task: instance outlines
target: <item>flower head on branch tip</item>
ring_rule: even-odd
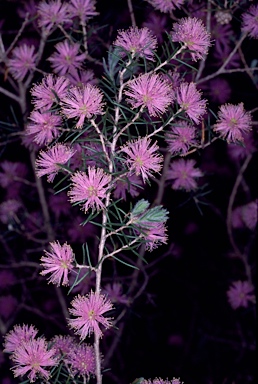
[[[188,116],[192,120],[197,124],[199,123],[201,118],[206,111],[206,100],[201,99],[201,91],[197,90],[196,86],[194,82],[189,83],[183,82],[185,83],[181,83],[177,90],[176,98],[178,103]]]
[[[33,70],[35,67],[36,58],[35,47],[33,46],[28,46],[27,44],[23,44],[13,49],[11,59],[9,59],[8,66],[10,70],[10,72],[16,80],[21,81],[23,81],[29,71]]]
[[[258,39],[258,21],[257,23],[258,17],[258,5],[251,5],[249,9],[243,14],[242,19],[243,17],[242,29],[244,32],[248,32],[249,36],[253,38]]]
[[[106,207],[102,201],[106,196],[109,186],[111,179],[110,175],[106,174],[102,168],[88,167],[88,175],[83,172],[76,172],[71,178],[72,183],[72,187],[68,194],[70,198],[71,203],[82,203],[85,212],[90,208],[100,210]]]
[[[68,8],[70,16],[70,17],[74,18],[75,17],[79,17],[81,21],[83,20],[84,22],[90,19],[90,18],[99,14],[96,10],[96,0],[70,0],[69,3]]]
[[[255,295],[253,294],[254,288],[250,282],[248,281],[235,281],[237,282],[233,282],[227,293],[228,300],[232,308],[235,309],[242,307],[247,308],[249,304],[249,302],[255,303]]]
[[[61,166],[66,164],[71,158],[75,154],[75,150],[68,147],[68,146],[58,143],[47,151],[41,151],[38,158],[35,163],[36,169],[36,173],[38,177],[41,177],[48,174],[47,182],[53,182],[54,179],[58,172],[61,168]]]
[[[48,33],[60,24],[68,23],[71,24],[71,21],[69,17],[68,10],[68,4],[60,2],[62,0],[49,0],[49,2],[44,0],[39,3],[37,7],[38,19],[38,24],[40,28],[45,28]]]
[[[167,108],[173,101],[173,95],[171,87],[167,81],[163,79],[158,75],[154,74],[144,74],[132,80],[128,84],[128,90],[124,93],[130,98],[126,101],[133,106],[131,108],[146,107],[148,111],[151,116],[156,116],[165,112]]]
[[[172,41],[176,42],[180,42],[186,45],[190,52],[192,59],[195,61],[199,59],[204,59],[205,55],[206,55],[211,44],[210,41],[210,35],[204,26],[201,20],[196,18],[192,18],[188,17],[189,18],[183,18],[178,22],[173,25],[173,29],[171,34],[172,38]]]
[[[62,285],[69,285],[68,273],[73,269],[74,255],[71,247],[66,243],[60,246],[59,242],[50,242],[51,252],[45,251],[45,256],[41,257],[41,264],[44,269],[40,274],[44,276],[50,273],[49,282],[60,286],[62,280]]]
[[[190,159],[184,160],[186,159],[180,159],[172,162],[169,169],[167,173],[167,180],[172,180],[172,186],[171,184],[172,189],[178,190],[182,189],[188,191],[197,189],[197,179],[203,175],[199,169],[195,168],[195,164],[196,164],[195,160]]]
[[[27,326],[29,325],[15,325],[14,328],[10,332],[6,334],[4,344],[4,352],[11,353],[13,353],[22,343],[27,342],[34,339],[38,331],[33,325]]]
[[[168,145],[168,151],[172,154],[185,154],[188,152],[189,148],[197,144],[196,137],[196,130],[194,126],[185,121],[180,121],[172,126],[170,126],[168,131],[166,132],[165,139]]]
[[[54,72],[59,75],[62,76],[77,69],[81,69],[83,61],[85,60],[85,54],[80,54],[80,47],[79,43],[72,43],[68,40],[57,43],[55,47],[57,52],[53,53],[47,60],[50,61]]]
[[[12,358],[15,364],[12,369],[15,377],[27,375],[27,376],[31,383],[35,381],[39,377],[48,380],[50,377],[50,372],[48,369],[56,366],[58,362],[55,356],[55,349],[48,349],[47,341],[43,338],[38,338],[36,339],[31,339],[19,345],[19,346],[14,352]]]
[[[114,45],[120,48],[120,55],[125,56],[125,52],[129,52],[133,56],[145,58],[148,60],[154,60],[154,52],[156,48],[157,44],[157,40],[152,34],[149,29],[145,27],[140,29],[136,27],[131,27],[130,29],[123,31],[119,31],[117,38],[114,43]]]
[[[83,340],[93,332],[100,337],[102,336],[102,332],[100,328],[100,324],[107,328],[112,327],[111,318],[105,318],[103,314],[113,309],[113,306],[110,300],[105,296],[101,294],[95,293],[92,290],[89,295],[85,296],[78,295],[71,303],[72,307],[69,311],[72,315],[76,317],[75,319],[69,319],[68,322],[71,328],[74,329],[76,334],[80,335],[81,340]]]
[[[68,118],[77,118],[79,119],[76,125],[77,128],[81,128],[83,124],[85,119],[91,119],[94,115],[98,115],[103,114],[104,103],[102,102],[103,94],[98,87],[94,86],[90,84],[82,85],[82,88],[74,87],[70,89],[66,97],[64,97],[61,103],[62,109],[62,113]]]
[[[151,141],[148,137],[144,137],[132,142],[128,142],[125,146],[122,147],[122,151],[126,153],[127,155],[126,163],[128,167],[130,174],[135,173],[137,176],[140,175],[142,176],[144,182],[151,176],[153,172],[160,172],[163,158],[157,152],[159,148],[155,142],[151,146]]]
[[[244,142],[243,135],[244,134],[251,130],[252,122],[250,113],[244,110],[243,102],[237,105],[227,104],[221,106],[218,115],[219,118],[216,124],[215,123],[214,131],[219,133],[220,136],[226,140],[231,143]]]

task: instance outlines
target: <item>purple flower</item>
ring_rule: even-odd
[[[78,43],[70,43],[67,39],[63,42],[58,43],[55,47],[57,51],[50,57],[48,59],[51,63],[54,72],[61,76],[67,74],[65,73],[71,72],[77,69],[81,69],[82,63],[85,59],[85,54],[79,54],[80,46]]]
[[[206,110],[206,100],[201,99],[201,95],[200,91],[197,90],[195,83],[191,82],[192,83],[181,83],[178,89],[177,90],[177,94],[176,98],[178,103],[180,106],[186,113],[189,117],[191,119],[197,124],[199,123],[200,119],[205,112]]]
[[[180,8],[180,7],[184,2],[184,0],[147,0],[153,7],[161,12],[167,13],[171,13],[172,11],[176,9],[176,7]]]
[[[142,106],[147,107],[148,111],[151,116],[156,116],[165,112],[168,106],[172,103],[173,99],[171,88],[167,81],[163,80],[160,76],[153,74],[144,74],[130,81],[128,85],[129,90],[124,93],[131,98],[126,100],[132,105],[132,108],[137,108]]]
[[[129,301],[129,299],[123,293],[123,288],[121,284],[117,282],[115,282],[111,284],[107,284],[104,288],[104,293],[108,296],[112,303],[117,304],[123,304],[128,305]]]
[[[92,346],[85,344],[77,344],[72,347],[69,352],[66,359],[70,367],[73,374],[81,376],[81,375],[85,375],[89,377],[91,375],[95,375],[96,367],[96,363],[94,349]]]
[[[59,359],[63,357],[63,355],[65,359],[66,357],[74,346],[77,345],[75,342],[74,338],[70,336],[66,336],[58,335],[59,336],[55,336],[51,341],[53,344],[52,348],[55,350],[55,356],[59,358]]]
[[[30,382],[34,382],[38,377],[48,380],[50,376],[50,371],[44,368],[49,368],[53,367],[57,365],[57,361],[55,357],[55,350],[53,349],[48,350],[47,343],[44,338],[39,338],[37,339],[31,339],[19,345],[19,346],[14,352],[12,359],[15,364],[13,368],[14,377],[27,375]]]
[[[38,56],[33,52],[35,51],[35,47],[33,46],[29,46],[25,44],[22,44],[22,45],[13,49],[12,54],[12,58],[9,60],[8,65],[11,73],[16,80],[20,81],[24,80],[24,79],[28,72],[34,69],[35,67],[36,56]]]
[[[68,12],[68,4],[60,2],[62,1],[60,0],[49,0],[49,3],[45,0],[44,0],[39,3],[38,8],[38,23],[39,27],[43,27],[44,28],[49,32],[53,29],[53,27],[57,26],[60,24],[67,23],[71,23],[71,21]]]
[[[61,165],[65,165],[68,162],[75,152],[74,150],[65,145],[58,143],[50,149],[46,151],[41,151],[38,158],[35,163],[36,169],[36,173],[39,178],[45,175],[48,175],[47,182],[52,182],[60,169],[62,168]]]
[[[104,104],[102,101],[103,95],[101,91],[96,87],[90,84],[86,84],[81,88],[74,87],[69,90],[67,97],[63,98],[62,103],[62,111],[64,115],[68,118],[77,118],[79,119],[76,125],[77,128],[81,128],[84,122],[85,118],[89,119],[96,115],[102,114],[104,112],[102,111]]]
[[[153,172],[158,172],[161,170],[161,166],[163,158],[157,152],[159,148],[157,144],[155,143],[151,145],[151,141],[148,137],[144,137],[132,142],[128,142],[121,150],[127,154],[126,164],[131,174],[135,173],[137,176],[140,175],[142,176],[144,182],[151,176]]]
[[[192,18],[183,18],[178,22],[173,25],[172,35],[172,41],[184,43],[190,51],[192,59],[195,61],[198,59],[203,59],[207,53],[210,46],[211,45],[210,40],[210,34],[208,33],[201,20],[196,18]]]
[[[167,20],[167,16],[165,15],[158,14],[154,12],[151,12],[148,16],[147,20],[143,23],[143,27],[147,27],[150,31],[151,30],[154,35],[154,37],[155,35],[159,44],[160,42],[160,45],[163,41],[163,33],[165,32],[166,28]]]
[[[246,112],[244,109],[243,102],[237,105],[227,104],[221,106],[218,115],[219,118],[216,124],[215,123],[214,131],[219,133],[220,137],[225,138],[228,142],[235,143],[239,141],[242,142],[243,140],[243,133],[246,133],[251,130],[251,125],[252,125],[250,113]]]
[[[254,290],[254,288],[249,281],[235,281],[237,282],[233,282],[230,288],[227,292],[228,301],[233,309],[236,309],[240,307],[248,307],[249,302],[255,302],[255,296],[252,294]]]
[[[13,199],[9,199],[0,204],[0,221],[5,224],[7,224],[10,222],[11,222],[16,219],[17,222],[17,213],[22,206],[21,202],[18,201]]]
[[[82,20],[86,21],[92,17],[98,15],[98,11],[97,13],[95,9],[96,0],[70,0],[69,3],[69,11],[70,17],[78,17]]]
[[[202,90],[206,91],[209,96],[209,99],[216,103],[223,104],[229,100],[231,95],[231,88],[227,80],[223,78],[218,77],[214,79],[213,79],[204,85],[202,84],[201,86]]]
[[[131,175],[129,175],[125,178],[122,178],[118,180],[115,184],[115,188],[113,192],[115,199],[119,199],[121,198],[126,201],[126,192],[127,192],[133,197],[134,197],[138,196],[140,191],[138,190],[143,186],[142,179],[134,174]]]
[[[257,223],[258,201],[256,198],[256,200],[251,202],[247,204],[242,207],[242,217],[243,221],[247,228],[248,228],[253,231],[255,230]]]
[[[139,29],[136,27],[132,27],[128,30],[124,31],[119,31],[117,38],[113,44],[121,49],[121,54],[125,57],[125,51],[130,53],[134,57],[136,56],[145,58],[148,60],[154,60],[154,52],[156,48],[157,44],[157,39],[153,36],[148,28],[143,28]]]
[[[29,340],[33,340],[38,332],[38,331],[32,324],[31,326],[25,325],[19,326],[21,325],[15,325],[14,328],[10,332],[6,334],[4,344],[4,352],[11,353],[13,353],[19,346],[25,342],[28,342]]]
[[[94,76],[95,76],[93,71],[89,69],[87,70],[78,70],[70,72],[65,75],[68,80],[69,80],[70,84],[77,87],[78,88],[82,88],[87,84],[96,85],[98,81],[97,80]]]
[[[172,180],[172,188],[176,190],[183,189],[187,191],[193,190],[197,188],[197,184],[196,179],[202,176],[202,172],[198,169],[194,168],[196,163],[195,160],[189,159],[191,160],[179,159],[180,160],[173,161],[167,173],[167,180]]]
[[[41,145],[45,144],[49,144],[51,141],[59,136],[59,130],[62,126],[62,119],[60,116],[48,111],[40,110],[32,111],[32,112],[29,118],[31,122],[27,125],[25,133],[29,135],[34,135],[34,140],[37,144]]]
[[[109,328],[112,324],[111,323],[110,318],[105,318],[103,314],[113,309],[112,303],[102,294],[95,293],[91,291],[89,295],[85,296],[78,295],[72,302],[71,304],[73,308],[69,309],[70,313],[77,318],[75,319],[70,319],[69,322],[70,327],[74,329],[76,334],[79,334],[81,339],[83,340],[89,335],[93,332],[100,337],[102,336],[102,332],[99,326],[99,324],[103,325],[105,328]]]
[[[258,38],[258,21],[257,23],[258,17],[258,5],[251,5],[247,12],[242,15],[243,18],[242,29],[244,32],[248,32],[249,36],[256,39]]]
[[[91,207],[94,211],[95,207],[98,210],[103,209],[105,206],[101,200],[105,198],[108,190],[111,179],[109,175],[104,172],[101,168],[88,167],[88,175],[83,172],[76,172],[71,178],[72,183],[72,187],[68,194],[72,203],[83,203],[83,208],[85,212]]]
[[[165,139],[168,145],[168,150],[172,155],[177,154],[186,154],[191,146],[195,146],[197,144],[196,137],[196,129],[191,125],[185,121],[179,121],[179,122],[174,124],[174,125],[169,127],[169,131],[165,134]]]
[[[49,282],[60,286],[62,279],[62,285],[69,285],[68,274],[73,268],[74,256],[72,249],[67,243],[60,245],[59,242],[50,242],[51,252],[45,251],[45,256],[41,257],[41,264],[44,269],[40,274],[44,276],[50,273]]]
[[[45,109],[47,110],[51,108],[54,103],[58,103],[61,100],[66,96],[69,84],[69,80],[64,77],[55,76],[50,74],[43,78],[42,82],[33,86],[31,90],[31,94],[33,98],[32,101],[35,109]]]
[[[0,186],[3,188],[8,188],[11,184],[12,188],[14,187],[14,183],[17,184],[16,178],[22,178],[26,177],[27,172],[27,168],[25,164],[20,162],[12,162],[5,160],[0,164],[0,168],[1,166],[3,172],[0,172]]]

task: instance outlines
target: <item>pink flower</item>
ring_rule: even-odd
[[[35,67],[36,56],[38,56],[33,52],[35,51],[35,47],[33,46],[29,46],[25,44],[22,45],[13,49],[12,53],[12,57],[9,61],[8,65],[11,73],[16,80],[20,81],[24,80],[25,76],[27,75],[29,71],[33,70]]]
[[[52,252],[44,251],[46,256],[41,257],[41,264],[44,269],[40,274],[44,276],[50,273],[50,277],[48,278],[49,282],[60,286],[62,279],[62,285],[69,285],[68,274],[73,268],[74,256],[72,249],[67,243],[60,245],[58,241],[50,243],[51,251]]]
[[[57,361],[55,357],[55,350],[53,349],[48,350],[47,343],[44,338],[40,338],[36,339],[31,339],[28,341],[21,344],[14,352],[12,359],[16,365],[12,369],[15,377],[27,375],[30,382],[34,382],[38,377],[48,380],[50,376],[50,371],[44,368],[49,368],[53,367],[57,365]]]
[[[161,12],[167,13],[171,13],[172,11],[176,9],[176,7],[180,8],[180,7],[184,2],[184,0],[147,0],[153,7]]]
[[[44,0],[39,3],[38,8],[38,23],[39,27],[43,27],[44,28],[49,32],[53,29],[54,26],[58,26],[60,24],[67,23],[71,23],[71,21],[68,14],[68,4],[64,3],[63,2],[62,4],[60,0],[49,0],[49,3],[45,0]]]
[[[96,368],[96,364],[94,348],[92,346],[85,344],[77,344],[72,347],[69,352],[67,356],[67,362],[69,365],[73,374],[81,376],[81,375],[85,375],[89,377],[91,375],[95,375]]]
[[[237,282],[233,282],[230,288],[227,292],[228,301],[233,309],[236,309],[240,307],[244,307],[246,308],[248,306],[249,302],[255,302],[255,296],[252,294],[254,290],[254,288],[249,281],[235,281]]]
[[[89,119],[96,115],[102,114],[104,112],[102,111],[104,104],[102,101],[103,95],[101,91],[96,87],[90,84],[86,84],[81,88],[74,87],[69,90],[67,97],[63,98],[62,103],[62,111],[64,115],[68,118],[79,118],[79,119],[76,125],[77,128],[81,128],[84,122],[85,118]]]
[[[68,162],[75,152],[74,150],[65,145],[58,143],[47,151],[41,151],[38,159],[37,159],[35,164],[36,168],[36,173],[39,178],[45,175],[48,175],[47,181],[52,183],[54,179],[58,172],[62,167],[60,167]]]
[[[225,139],[229,142],[234,143],[239,142],[237,141],[243,142],[243,133],[246,133],[251,130],[251,125],[252,125],[250,113],[246,112],[244,109],[243,102],[237,105],[227,104],[221,106],[218,115],[219,119],[215,125],[214,131],[219,133],[221,137]]]
[[[19,346],[25,342],[27,342],[34,339],[38,331],[37,330],[32,324],[31,326],[25,325],[15,325],[13,330],[6,334],[4,344],[4,352],[11,353],[13,353]]]
[[[137,139],[135,142],[128,142],[122,149],[128,156],[126,163],[128,167],[131,174],[135,173],[137,176],[140,175],[142,176],[144,182],[151,176],[153,172],[158,172],[161,170],[162,160],[163,160],[162,156],[157,153],[158,149],[158,145],[155,143],[151,145],[151,140],[146,137]]]
[[[28,119],[32,121],[26,126],[26,134],[34,135],[34,140],[37,144],[41,145],[45,144],[49,144],[51,141],[59,136],[59,130],[62,126],[62,119],[60,116],[48,111],[39,110],[37,111],[33,111]]]
[[[78,43],[70,43],[67,39],[63,42],[58,43],[55,47],[57,51],[50,57],[48,59],[51,63],[54,72],[61,76],[67,73],[81,68],[82,63],[85,59],[85,54],[79,54],[80,46]]]
[[[51,108],[54,103],[57,103],[66,96],[69,84],[69,80],[64,77],[55,76],[50,74],[43,78],[42,82],[33,86],[31,90],[32,97],[33,97],[32,101],[35,109],[45,109],[47,110]]]
[[[146,242],[145,246],[147,250],[152,251],[152,250],[157,248],[158,246],[162,244],[166,244],[167,242],[168,237],[166,233],[166,228],[164,223],[162,222],[157,222],[149,223],[151,222],[146,223],[142,222],[141,226],[137,228]]]
[[[172,103],[173,99],[171,88],[167,81],[163,80],[160,76],[153,74],[144,74],[130,81],[128,85],[129,90],[124,93],[131,98],[126,100],[132,105],[132,108],[137,108],[142,106],[147,107],[148,111],[151,116],[156,116],[165,112],[168,106]]]
[[[97,209],[98,210],[103,209],[106,205],[100,200],[105,198],[108,190],[111,179],[101,168],[88,167],[88,175],[83,172],[76,172],[71,178],[72,183],[72,187],[68,194],[72,203],[83,203],[83,208],[86,213],[90,206],[93,210]]]
[[[168,145],[168,151],[172,154],[185,154],[188,152],[189,148],[196,145],[197,144],[196,137],[196,129],[191,125],[185,121],[180,121],[174,125],[170,127],[169,131],[165,134],[165,139]]]
[[[209,99],[216,103],[222,104],[226,102],[230,99],[231,95],[231,88],[227,80],[223,78],[218,77],[218,78],[213,79],[204,85],[202,84],[201,86],[202,90],[206,91],[209,96]]]
[[[208,48],[211,46],[210,39],[210,35],[204,26],[201,20],[196,18],[192,18],[188,17],[189,18],[183,18],[178,22],[173,25],[172,35],[172,41],[176,42],[180,42],[186,45],[190,52],[192,58],[195,62],[198,59],[203,59],[208,52]]]
[[[196,85],[192,82],[190,83],[181,83],[178,89],[177,90],[177,101],[180,106],[185,112],[189,117],[191,119],[197,124],[199,123],[200,119],[205,112],[206,110],[206,100],[201,99],[201,95],[200,91],[197,90]]]
[[[114,43],[115,46],[119,47],[121,52],[122,56],[125,56],[125,51],[130,53],[133,57],[142,57],[148,60],[154,60],[154,52],[156,48],[157,44],[157,39],[153,36],[148,28],[143,28],[139,29],[136,27],[132,27],[125,31],[119,31],[117,38]]]
[[[193,190],[197,188],[197,184],[196,179],[202,176],[202,172],[198,169],[194,168],[195,164],[196,164],[195,160],[189,159],[191,160],[179,159],[180,160],[173,161],[167,173],[167,179],[172,181],[172,188],[176,190],[183,189],[187,191]]]
[[[243,14],[243,20],[242,29],[244,32],[248,32],[249,36],[253,38],[258,38],[258,21],[257,23],[258,17],[258,5],[251,5],[247,12]]]
[[[105,296],[101,294],[95,293],[91,291],[89,295],[85,296],[78,295],[72,302],[71,304],[73,308],[69,310],[72,315],[78,318],[69,320],[69,325],[74,329],[76,334],[79,334],[81,339],[83,340],[89,335],[93,332],[100,337],[102,336],[102,332],[98,324],[102,324],[105,328],[109,328],[112,324],[111,323],[110,318],[105,318],[103,314],[113,309],[112,303]]]
[[[96,0],[70,0],[69,3],[69,9],[70,17],[78,17],[82,20],[86,21],[92,17],[98,15],[98,11],[97,13],[95,9]]]

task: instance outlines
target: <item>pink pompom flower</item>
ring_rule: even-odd
[[[244,142],[243,135],[244,134],[251,130],[251,117],[250,113],[246,112],[244,109],[243,102],[237,105],[227,104],[221,106],[218,115],[219,118],[216,124],[215,123],[214,131],[219,133],[222,138],[226,139],[229,143]]]
[[[29,71],[33,70],[35,68],[36,56],[37,56],[34,52],[36,47],[32,46],[28,46],[27,44],[23,44],[20,46],[15,48],[12,52],[12,57],[9,61],[8,64],[10,71],[10,72],[16,80],[20,81],[24,80],[25,76],[27,75]]]
[[[71,158],[75,154],[75,150],[68,147],[68,146],[59,143],[46,151],[41,151],[38,158],[35,163],[36,169],[36,173],[38,177],[41,177],[48,174],[47,182],[53,182],[54,179],[58,172],[62,168],[61,166],[66,164]]]
[[[180,42],[186,45],[191,52],[190,53],[193,60],[196,61],[199,59],[203,59],[208,52],[208,48],[211,46],[210,39],[210,35],[204,26],[201,20],[196,18],[192,18],[188,17],[189,18],[183,18],[178,22],[173,25],[172,35],[172,41],[176,42]]]
[[[113,309],[113,306],[110,300],[108,300],[105,296],[101,294],[95,293],[92,290],[89,295],[85,296],[78,295],[71,303],[72,307],[69,311],[72,315],[76,317],[75,319],[70,319],[69,322],[70,327],[75,330],[75,333],[79,335],[82,340],[83,340],[93,332],[100,337],[102,336],[102,332],[99,325],[103,325],[105,328],[109,328],[112,324],[111,322],[111,318],[105,318],[103,314]]]
[[[177,94],[176,97],[177,101],[180,106],[185,112],[189,117],[192,120],[197,124],[200,122],[200,118],[203,116],[206,111],[206,100],[201,99],[201,93],[196,87],[195,83],[191,82],[192,83],[187,83],[183,82],[185,83],[181,83],[177,90]]]
[[[86,84],[80,88],[74,87],[69,90],[67,97],[64,97],[61,104],[63,114],[68,118],[77,118],[79,119],[76,125],[77,128],[81,128],[84,122],[85,118],[89,119],[96,115],[103,114],[103,110],[104,103],[102,102],[103,94],[98,87],[94,86],[90,84]]]
[[[57,52],[56,52],[50,57],[48,59],[51,63],[54,72],[61,76],[65,75],[66,73],[71,72],[77,69],[81,69],[83,61],[85,60],[85,54],[79,54],[80,46],[78,43],[71,43],[67,40],[59,43],[55,46]]]
[[[176,190],[183,189],[187,191],[194,190],[197,188],[197,183],[196,179],[203,176],[201,171],[195,167],[195,163],[196,164],[195,160],[190,159],[184,160],[186,159],[178,159],[180,160],[173,161],[167,173],[167,179],[172,181],[172,188]]]
[[[86,21],[88,20],[92,17],[98,15],[98,12],[96,12],[96,0],[70,0],[68,6],[70,17],[75,18],[73,17],[78,17],[82,20]]]
[[[247,308],[250,301],[251,302],[255,303],[255,296],[252,294],[254,290],[254,288],[250,282],[248,281],[235,281],[237,282],[233,282],[227,293],[228,300],[232,308],[235,309],[242,307]]]
[[[69,285],[68,273],[73,269],[74,265],[73,266],[74,260],[74,255],[71,246],[66,243],[62,245],[58,242],[50,242],[51,252],[45,251],[45,256],[41,257],[41,261],[42,261],[41,265],[44,269],[40,274],[44,276],[50,274],[48,281],[59,286],[60,286],[62,280],[62,285]]]
[[[62,120],[61,116],[48,111],[38,110],[33,110],[29,118],[30,121],[27,126],[25,132],[26,134],[34,136],[34,140],[37,144],[41,145],[45,144],[49,144],[51,141],[59,136],[59,130],[62,126]]]
[[[43,109],[47,110],[51,108],[53,104],[57,103],[61,100],[66,96],[69,84],[69,80],[64,77],[60,76],[56,76],[49,74],[43,78],[42,82],[33,86],[31,90],[31,94],[33,98],[32,101],[35,109]]]
[[[167,108],[173,101],[173,96],[172,92],[171,87],[167,81],[162,79],[161,77],[155,74],[144,74],[130,81],[128,85],[129,90],[125,91],[125,95],[129,96],[128,103],[132,105],[132,108],[145,107],[147,108],[150,115],[152,116],[156,116],[165,112]]]
[[[172,154],[186,154],[190,147],[197,145],[196,136],[196,130],[194,126],[190,124],[185,121],[180,121],[172,126],[170,126],[165,136],[165,139],[168,145],[168,151]]]
[[[126,56],[124,51],[131,53],[132,57],[137,56],[142,57],[148,60],[154,60],[154,52],[156,48],[157,44],[157,40],[152,34],[149,29],[145,27],[140,29],[136,27],[131,27],[130,29],[123,31],[119,31],[117,38],[114,43],[115,46],[121,48],[121,52],[122,56]]]
[[[96,368],[96,364],[94,348],[92,346],[85,344],[74,344],[70,350],[68,354],[66,359],[67,363],[70,367],[73,374],[76,375],[81,376],[85,376],[89,377],[91,375],[95,375]]]
[[[111,179],[110,175],[106,174],[102,168],[88,167],[88,175],[83,172],[77,172],[71,177],[72,187],[68,194],[72,203],[82,203],[85,213],[90,208],[100,210],[106,207],[102,201],[106,196],[109,186]]]
[[[161,166],[163,158],[157,152],[159,148],[155,142],[151,146],[151,141],[148,137],[144,137],[132,142],[128,142],[122,149],[127,155],[126,163],[129,169],[130,174],[134,174],[142,176],[144,182],[151,176],[153,172],[158,172],[161,170]]]
[[[26,374],[31,383],[35,381],[38,378],[42,378],[46,380],[50,379],[50,372],[48,369],[53,367],[57,365],[57,360],[55,357],[55,350],[53,349],[48,350],[47,341],[43,338],[38,338],[36,339],[31,339],[28,341],[21,344],[14,352],[12,359],[15,364],[12,368],[14,375],[14,377],[23,376]]]

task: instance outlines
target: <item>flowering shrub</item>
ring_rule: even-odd
[[[2,246],[0,278],[0,329],[3,340],[3,382],[75,383],[172,384],[205,382],[228,383],[251,383],[254,379],[253,354],[254,346],[254,241],[257,223],[257,190],[254,186],[255,160],[257,156],[257,60],[253,54],[254,41],[257,37],[257,7],[246,2],[151,0],[108,3],[102,0],[31,0],[15,4],[15,27],[5,18],[1,21],[0,54],[2,108],[1,112],[0,205],[1,242]]]

